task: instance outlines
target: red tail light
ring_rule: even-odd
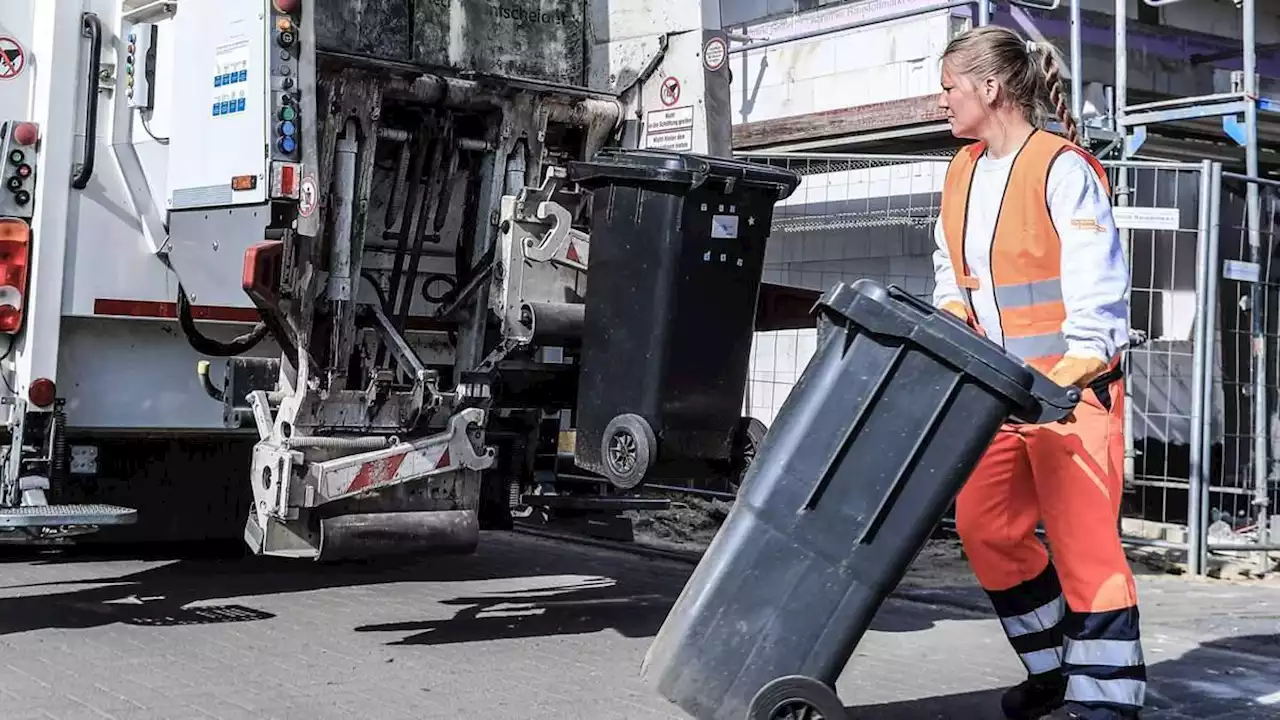
[[[22,325],[25,294],[27,286],[29,264],[30,230],[25,221],[18,219],[0,218],[0,333],[15,334]]]
[[[46,378],[38,378],[31,383],[28,390],[28,399],[31,405],[38,407],[46,407],[53,404],[56,398],[56,387],[54,382]]]

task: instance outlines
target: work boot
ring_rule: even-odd
[[[1022,683],[1007,690],[1002,697],[1001,702],[1003,713],[1010,720],[1039,720],[1063,706],[1067,680],[1061,675],[1055,675],[1030,677]]]

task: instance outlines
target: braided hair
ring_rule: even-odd
[[[999,80],[1005,96],[999,100],[1016,104],[1031,124],[1038,126],[1042,108],[1049,108],[1064,127],[1067,139],[1078,145],[1080,141],[1078,122],[1071,114],[1063,81],[1060,54],[1052,44],[1045,42],[1025,41],[1012,30],[1004,27],[991,25],[971,29],[953,38],[943,53],[943,58],[953,63],[958,72],[979,78],[994,77]]]

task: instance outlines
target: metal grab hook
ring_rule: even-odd
[[[1010,0],[1010,4],[1044,11],[1052,11],[1058,9],[1061,5],[1061,0],[1048,0],[1045,2],[1038,2],[1035,0]]]
[[[582,246],[578,252],[583,252],[588,247],[589,235],[571,227],[572,220],[569,211],[558,203],[551,201],[543,201],[538,204],[536,216],[540,219],[552,218],[554,222],[553,228],[544,236],[541,242],[536,244],[532,237],[525,240],[525,255],[530,259],[541,262],[557,261],[585,271],[585,263],[564,259],[563,251],[570,242],[576,240]]]

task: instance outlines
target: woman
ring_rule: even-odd
[[[1094,720],[1137,717],[1145,697],[1145,665],[1140,643],[1136,588],[1117,530],[1122,485],[1124,385],[1115,366],[1128,341],[1128,271],[1110,207],[1108,182],[1100,163],[1077,145],[1077,127],[1065,105],[1058,58],[1052,46],[1024,41],[1007,28],[981,27],[954,38],[943,54],[941,103],[955,136],[978,141],[960,150],[948,168],[937,231],[935,304],[960,318],[1061,385],[1082,387],[1082,401],[1065,423],[1003,427],[957,499],[957,526],[974,573],[987,594],[1030,677],[1002,697],[1007,718],[1041,718],[1065,704],[1072,717]],[[1042,99],[1048,99],[1066,130],[1067,139],[1034,127]],[[1053,551],[1052,561],[1034,531],[1041,520]]]

